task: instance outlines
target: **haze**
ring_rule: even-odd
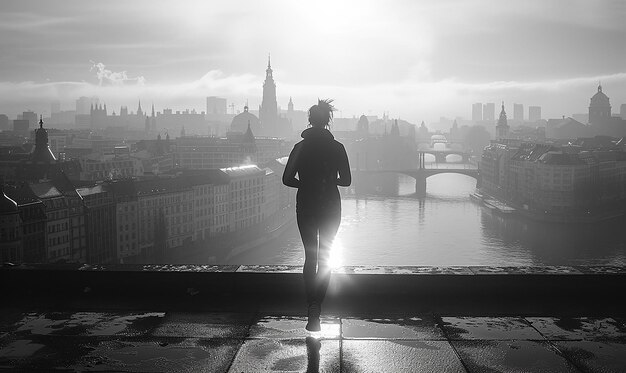
[[[122,105],[134,106],[138,99],[163,107],[204,109],[205,96],[225,96],[240,111],[247,99],[253,108],[260,104],[267,57],[271,53],[279,105],[285,109],[290,96],[298,110],[310,106],[317,97],[333,97],[343,116],[387,113],[414,122],[437,120],[441,116],[470,118],[472,102],[513,102],[542,106],[546,118],[585,112],[600,80],[615,109],[626,102],[626,22],[626,4],[621,1],[530,1],[518,2],[486,1],[307,1],[220,1],[116,1],[96,2],[74,1],[20,1],[3,1],[0,5],[0,112],[13,116],[28,108],[48,114],[50,100],[60,100],[63,109],[70,109],[77,97],[95,95],[115,109]]]

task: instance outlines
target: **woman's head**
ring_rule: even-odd
[[[331,99],[325,99],[319,100],[318,98],[318,104],[314,105],[310,108],[308,112],[309,120],[310,125],[314,127],[319,127],[323,128],[328,126],[332,120],[333,116],[333,112],[335,109],[332,104],[333,100]]]

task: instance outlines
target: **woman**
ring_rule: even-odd
[[[320,321],[321,307],[330,279],[330,266],[329,259],[331,247],[341,221],[341,199],[337,186],[350,186],[351,176],[347,155],[344,146],[333,137],[328,128],[333,116],[332,100],[318,100],[318,104],[309,108],[309,127],[301,133],[303,140],[296,144],[291,153],[283,175],[283,182],[286,186],[297,188],[296,209],[298,226],[305,250],[305,262],[303,272],[308,308],[308,321],[305,329],[311,331],[321,331]]]

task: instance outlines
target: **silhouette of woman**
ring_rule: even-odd
[[[341,221],[341,199],[337,186],[349,186],[351,182],[351,174],[347,155],[344,146],[335,140],[328,128],[333,116],[332,100],[318,100],[318,104],[311,107],[308,112],[310,127],[302,132],[303,140],[296,144],[290,154],[283,176],[283,183],[287,186],[297,188],[296,209],[298,226],[305,251],[305,262],[303,271],[305,288],[308,306],[308,321],[305,329],[311,331],[321,331],[320,318],[321,304],[325,297],[331,274],[329,259],[331,247]]]

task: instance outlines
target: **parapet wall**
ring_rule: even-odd
[[[570,305],[611,308],[619,307],[621,299],[626,292],[626,267],[596,266],[495,267],[473,266],[429,267],[425,266],[346,266],[334,270],[328,296],[329,302],[343,303],[354,302],[378,303],[399,306],[433,304],[446,304],[459,307],[478,304],[503,305],[541,310],[551,304],[566,308]],[[106,299],[110,300],[123,299],[138,302],[154,302],[160,299],[167,303],[207,300],[216,303],[238,300],[261,300],[279,302],[303,299],[302,267],[296,266],[262,265],[63,265],[24,264],[17,266],[4,265],[0,270],[3,299]]]

